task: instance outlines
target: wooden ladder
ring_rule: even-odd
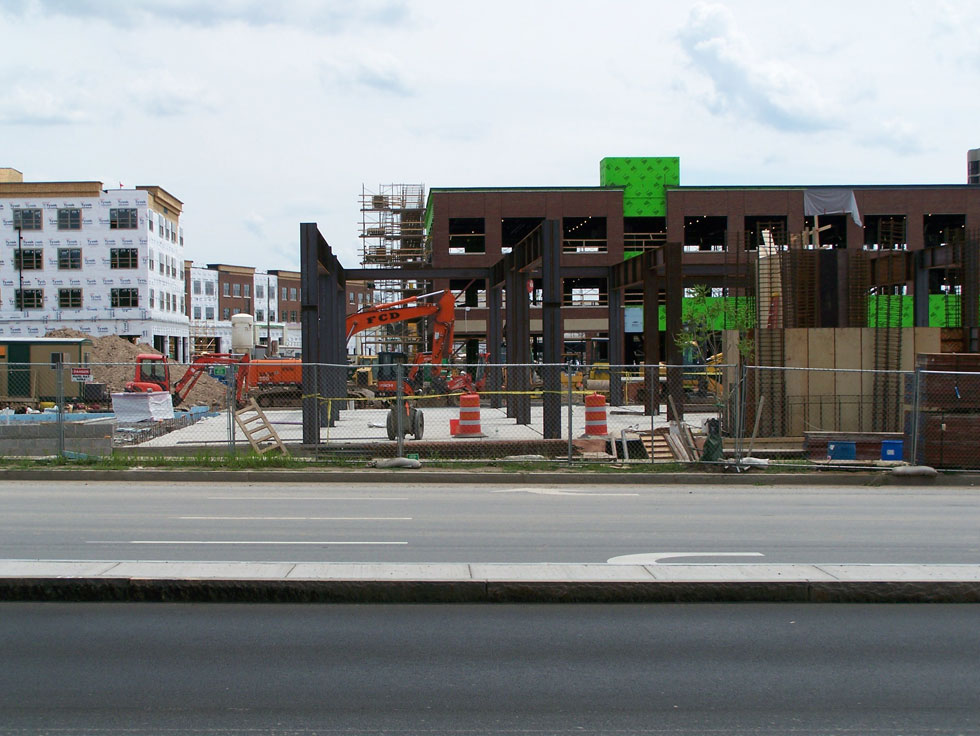
[[[246,406],[234,412],[236,422],[248,439],[253,449],[257,454],[261,455],[273,449],[279,449],[284,456],[289,454],[282,441],[253,397]]]

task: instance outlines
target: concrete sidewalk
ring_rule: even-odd
[[[980,564],[929,565],[855,564],[523,564],[455,563],[433,564],[114,561],[0,560],[0,601],[264,602],[409,603],[545,602],[904,602],[980,602]]]
[[[764,472],[756,470],[744,472],[596,472],[576,470],[520,470],[508,471],[479,468],[425,468],[417,469],[336,468],[243,470],[158,468],[104,469],[77,467],[55,468],[0,468],[0,481],[111,482],[135,483],[148,482],[192,483],[326,483],[461,484],[499,484],[504,483],[570,485],[595,484],[647,486],[666,485],[821,486],[980,487],[980,473],[941,473],[934,477],[897,476],[888,470],[853,469],[800,472]]]

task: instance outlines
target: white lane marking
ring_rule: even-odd
[[[381,498],[375,497],[296,497],[278,496],[270,497],[248,496],[214,496],[207,499],[212,500],[281,501],[405,501],[410,500],[406,497],[385,497]]]
[[[519,488],[499,490],[492,491],[492,493],[524,493],[540,495],[558,495],[581,496],[598,496],[602,497],[615,496],[638,496],[638,493],[607,493],[577,490],[573,491],[533,487],[527,488]]]
[[[413,520],[413,517],[317,517],[283,516],[279,517],[273,516],[180,516],[171,518],[182,520],[253,520],[311,521],[318,520],[333,521],[404,521]]]
[[[87,544],[110,545],[270,545],[293,545],[330,546],[343,545],[347,546],[370,545],[407,545],[408,541],[380,541],[376,542],[362,541],[266,541],[221,541],[199,540],[133,540],[129,541],[107,540],[86,541]]]
[[[676,558],[701,557],[763,557],[765,554],[754,552],[688,552],[686,553],[648,553],[619,556],[608,559],[606,563],[617,564],[659,564],[660,560]]]

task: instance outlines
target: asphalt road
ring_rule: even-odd
[[[473,734],[623,733],[638,734],[980,734],[980,647],[975,606],[790,604],[554,606],[46,604],[0,604],[0,733],[148,734],[164,732],[286,734],[330,733]]]
[[[671,486],[579,485],[450,485],[440,486],[352,484],[140,484],[81,482],[0,482],[0,559],[195,560],[378,562],[602,562],[625,555],[682,554],[700,556],[670,559],[687,562],[848,563],[977,563],[980,558],[980,492],[971,488]],[[745,554],[744,559],[718,555]]]

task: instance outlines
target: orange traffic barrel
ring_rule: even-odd
[[[480,406],[480,398],[478,394],[474,393],[462,394],[459,399],[459,409],[458,432],[456,436],[463,437],[484,437],[481,427]]]
[[[586,436],[608,436],[607,420],[606,401],[604,395],[597,393],[585,397],[585,432]]]

